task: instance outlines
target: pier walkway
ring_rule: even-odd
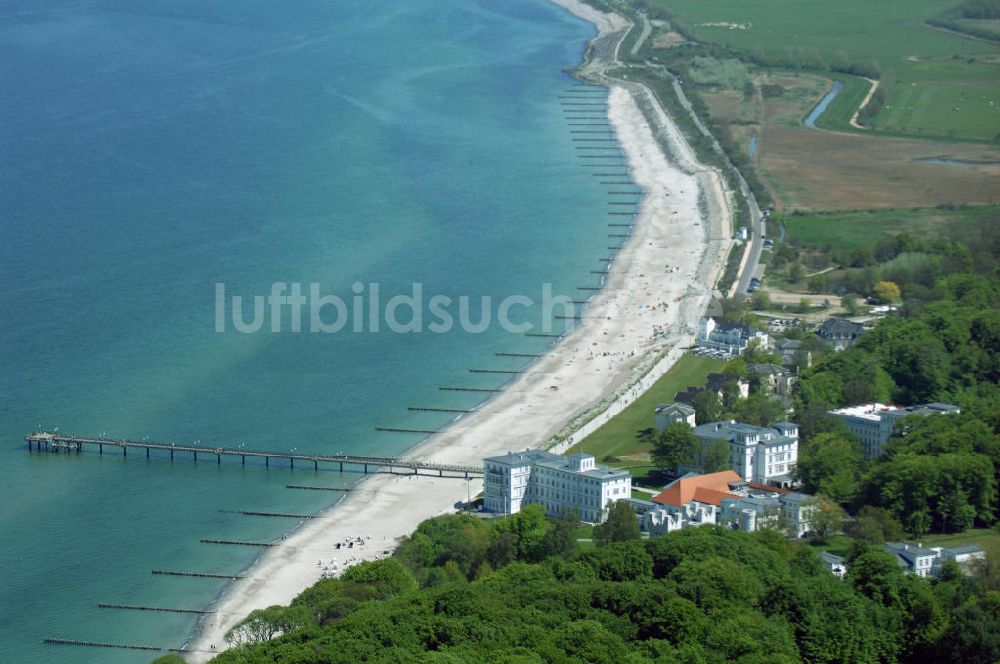
[[[294,468],[296,462],[312,464],[317,471],[322,463],[325,467],[336,463],[342,473],[345,465],[363,468],[363,473],[409,471],[413,474],[435,474],[441,477],[469,477],[483,475],[483,467],[454,464],[445,464],[393,457],[381,457],[350,455],[320,455],[289,452],[251,450],[241,447],[230,447],[170,443],[100,437],[79,437],[50,432],[35,432],[25,437],[29,450],[56,452],[83,452],[86,447],[97,448],[99,454],[103,454],[104,448],[109,447],[120,449],[126,457],[130,450],[144,451],[146,458],[150,458],[152,452],[168,452],[172,460],[176,454],[191,454],[196,462],[199,454],[215,456],[217,463],[221,463],[223,457],[239,457],[244,466],[247,459],[263,459],[269,468],[271,460],[286,461]]]

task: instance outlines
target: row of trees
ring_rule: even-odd
[[[892,557],[878,547],[859,545],[849,555],[850,571],[846,583],[827,572],[811,547],[792,544],[769,530],[751,534],[710,527],[690,529],[644,541],[628,539],[581,551],[575,548],[539,558],[541,543],[559,524],[542,522],[533,514],[486,524],[468,516],[444,516],[423,523],[391,559],[353,566],[341,579],[322,580],[286,606],[258,611],[246,621],[248,639],[239,647],[217,656],[215,662],[237,664],[280,661],[285,663],[438,661],[445,662],[689,662],[712,661],[769,662],[918,662],[935,661],[992,662],[1000,657],[1000,594],[986,583],[970,580],[950,566],[936,583],[902,573]],[[518,540],[509,559],[472,569],[470,551],[488,550],[513,532]]]

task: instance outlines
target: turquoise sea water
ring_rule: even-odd
[[[314,452],[399,453],[420,437],[376,432],[373,427],[439,428],[451,415],[407,412],[407,406],[472,407],[482,395],[438,391],[439,385],[498,386],[503,376],[468,373],[469,367],[516,368],[518,361],[494,356],[497,351],[540,352],[548,342],[492,328],[481,334],[322,334],[214,332],[216,282],[235,295],[267,295],[273,282],[322,283],[323,292],[349,297],[352,282],[377,282],[388,296],[421,281],[427,294],[539,297],[542,282],[576,298],[598,282],[599,258],[608,256],[608,186],[584,165],[558,97],[573,84],[562,68],[578,64],[593,28],[541,0],[389,0],[372,5],[341,0],[217,0],[7,0],[0,5],[0,380],[0,662],[146,662],[148,653],[42,645],[43,636],[180,647],[196,622],[190,615],[100,610],[98,602],[202,609],[224,587],[221,581],[150,575],[154,568],[235,573],[252,562],[256,550],[198,543],[200,538],[268,540],[296,525],[293,520],[239,516],[222,508],[308,513],[329,505],[335,493],[287,490],[286,483],[345,485],[357,475],[141,457],[29,454],[20,439],[37,425],[69,432]]]

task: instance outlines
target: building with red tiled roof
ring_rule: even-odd
[[[664,491],[651,499],[655,503],[680,507],[694,500],[698,500],[699,494],[712,504],[718,505],[716,494],[730,495],[730,485],[742,482],[742,478],[734,471],[728,470],[719,472],[701,475],[685,476],[672,482]]]
[[[808,532],[815,505],[815,499],[800,493],[745,481],[736,471],[728,470],[704,475],[689,474],[675,480],[649,502],[632,500],[641,519],[642,528],[651,534],[663,534],[687,527],[701,525],[724,525],[734,529],[752,531],[762,527],[776,527],[783,522],[788,529],[798,537]]]

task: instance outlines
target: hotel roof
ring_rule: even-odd
[[[545,451],[528,449],[521,452],[508,452],[508,454],[488,457],[483,461],[499,463],[507,465],[524,465],[550,459],[559,459],[563,457]]]
[[[652,498],[652,502],[680,507],[693,501],[720,506],[722,498],[738,497],[730,493],[730,484],[740,483],[743,479],[734,471],[728,470],[704,475],[686,476],[674,481],[666,487],[664,491]]]
[[[575,470],[569,463],[569,458],[556,455],[550,455],[555,458],[540,460],[536,462],[536,465],[555,470],[562,470],[575,474],[597,479],[609,479],[617,477],[626,477],[631,475],[628,471],[604,466],[597,466],[592,469],[584,471]]]
[[[570,464],[570,459],[592,458],[590,454],[578,453],[567,457],[539,450],[528,449],[522,452],[509,452],[504,455],[484,458],[484,462],[489,462],[513,466],[536,465],[555,470],[562,470],[579,475],[597,479],[609,479],[629,476],[629,472],[625,470],[599,466],[587,471],[577,471]]]
[[[879,403],[866,404],[847,407],[829,411],[829,414],[853,417],[877,421],[881,419],[882,413],[900,410],[898,407]]]

